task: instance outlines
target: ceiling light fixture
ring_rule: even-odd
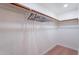
[[[65,9],[67,6],[68,8],[68,4],[64,4]]]

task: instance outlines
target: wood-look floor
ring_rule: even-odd
[[[56,46],[45,54],[46,55],[78,55],[78,51],[68,48],[63,46],[58,45]]]

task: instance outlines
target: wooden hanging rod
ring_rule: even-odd
[[[11,4],[19,7],[27,10],[30,10],[37,13],[48,17],[56,20],[56,21],[60,21],[56,19],[47,15],[42,13],[29,8],[22,5],[18,3],[9,3]]]

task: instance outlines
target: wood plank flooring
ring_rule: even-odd
[[[56,45],[56,46],[45,54],[46,55],[78,55],[78,51],[65,47],[64,46]]]

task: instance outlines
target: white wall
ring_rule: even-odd
[[[21,11],[20,13],[20,11],[16,9],[15,11],[14,8],[10,6],[4,5],[4,7],[2,7],[3,5],[1,6],[0,4],[0,54],[41,54],[45,52],[47,50],[52,46],[52,47],[55,46],[55,42],[56,34],[57,31],[55,30],[57,29],[56,22],[50,23],[51,22],[47,23],[46,22],[44,23],[39,22],[35,22],[27,21],[25,23],[25,16],[28,16],[24,14],[25,13]]]
[[[28,54],[41,54],[45,52],[47,51],[45,50],[48,50],[51,46],[53,48],[55,46],[56,32],[57,32],[56,28],[57,30],[56,26],[49,22],[49,23],[44,22],[46,23],[36,22],[28,22],[26,25],[26,34],[25,32],[26,35],[25,36],[27,40],[25,40],[29,42],[27,42],[28,44],[28,46],[26,48],[28,47]]]
[[[58,37],[57,42],[58,40],[57,44],[59,44],[73,49],[78,50],[79,48],[79,25],[61,25],[58,30]]]
[[[78,19],[76,18],[77,19],[70,20],[66,21],[68,20],[64,21],[62,21],[59,23],[60,25],[58,29],[58,37],[57,42],[58,40],[57,44],[58,44],[69,47],[70,48],[72,48],[78,50],[79,49],[79,45],[78,40],[79,42],[78,38],[79,40],[79,28]]]
[[[19,13],[21,12],[17,10],[14,10],[13,6],[12,9],[10,6],[4,5],[0,5],[0,54],[23,54],[23,50],[22,46],[23,42],[22,44],[23,38],[23,28],[22,30],[24,19],[24,14],[23,13]],[[2,7],[3,6],[5,7]],[[7,7],[7,8],[6,9],[6,7]],[[11,9],[10,10],[10,8],[11,8]]]

